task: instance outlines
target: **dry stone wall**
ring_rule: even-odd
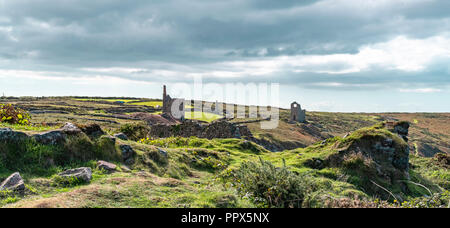
[[[149,133],[149,137],[156,138],[164,138],[177,136],[184,137],[188,137],[195,136],[195,137],[211,139],[216,138],[248,138],[253,137],[249,129],[245,125],[241,125],[232,123],[225,121],[217,121],[210,124],[202,124],[196,121],[188,120],[180,124],[174,125],[160,124],[152,125]]]

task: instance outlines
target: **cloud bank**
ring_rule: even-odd
[[[449,98],[450,74],[450,2],[445,0],[373,0],[369,1],[349,0],[307,0],[303,1],[239,0],[222,1],[218,0],[173,0],[157,1],[135,0],[128,1],[112,0],[85,1],[81,0],[0,0],[0,82],[7,91],[14,90],[5,81],[24,78],[41,83],[46,80],[83,80],[90,83],[96,83],[94,79],[105,78],[122,82],[145,83],[192,82],[192,76],[202,76],[204,81],[217,83],[236,82],[275,82],[318,93],[333,91],[337,92],[386,91],[393,93],[414,94],[437,93]]]

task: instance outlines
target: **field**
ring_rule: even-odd
[[[247,123],[254,137],[282,148],[279,152],[272,152],[257,144],[241,139],[219,139],[181,138],[145,139],[146,134],[137,134],[134,139],[120,140],[113,146],[104,145],[104,137],[74,137],[64,147],[42,146],[31,142],[21,145],[5,145],[0,148],[0,155],[22,148],[24,154],[13,157],[5,163],[0,163],[0,180],[19,170],[32,194],[18,196],[0,192],[0,207],[231,207],[267,207],[272,204],[257,202],[239,192],[235,181],[230,181],[236,170],[251,169],[243,164],[259,164],[261,159],[279,167],[286,167],[290,172],[276,174],[286,175],[286,180],[297,181],[297,174],[310,184],[298,186],[305,191],[302,207],[337,207],[341,199],[349,200],[353,203],[363,201],[364,205],[351,205],[365,207],[414,207],[430,191],[444,199],[450,187],[450,171],[438,165],[433,157],[437,153],[450,153],[450,114],[408,113],[339,113],[307,112],[307,123],[288,123],[289,110],[281,110],[279,127],[271,130],[260,129],[260,122]],[[9,103],[29,111],[32,116],[30,127],[0,123],[0,128],[4,127],[32,134],[58,129],[67,122],[83,125],[96,123],[109,135],[124,131],[124,127],[146,126],[148,122],[134,118],[137,113],[157,113],[161,111],[136,102],[152,102],[147,104],[158,104],[154,101],[136,98],[86,98],[55,97],[51,98],[4,98],[0,103]],[[408,144],[411,152],[410,161],[412,168],[408,171],[412,182],[425,187],[419,187],[410,183],[406,185],[410,192],[405,193],[400,183],[391,184],[373,175],[373,171],[366,158],[353,157],[348,159],[346,166],[316,168],[310,161],[324,161],[337,153],[337,146],[368,135],[398,138],[383,130],[371,127],[387,120],[409,121],[411,125]],[[90,167],[94,169],[93,181],[89,184],[63,186],[55,185],[55,174],[66,169],[81,166]],[[98,150],[85,148],[104,148],[114,154],[123,143],[132,146],[137,152],[136,162],[130,167],[102,152],[98,155]],[[97,159],[105,159],[118,165],[118,172],[107,173],[96,168]],[[386,187],[403,203],[399,204],[383,190],[367,183],[368,179]],[[212,113],[202,113],[198,120],[209,122],[222,117]],[[61,155],[79,156],[86,158],[68,162]],[[49,158],[55,165],[45,169]],[[247,170],[252,178],[259,174]],[[161,149],[168,153],[167,157],[161,156]],[[242,183],[241,187],[247,187],[250,192],[251,187]],[[252,119],[235,119],[238,122]],[[113,103],[124,100],[125,104]],[[244,181],[246,177],[242,176],[240,180]],[[273,172],[284,172],[278,169]],[[47,160],[41,156],[48,156]]]

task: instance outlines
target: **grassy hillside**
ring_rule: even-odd
[[[380,198],[389,202],[375,204],[379,206],[399,206],[388,193],[367,181],[369,179],[389,190],[399,199],[407,203],[429,194],[427,188],[434,193],[450,190],[450,170],[434,165],[434,159],[411,156],[411,163],[414,167],[409,172],[412,181],[426,187],[418,187],[412,183],[406,183],[407,191],[403,190],[401,181],[391,184],[373,174],[374,170],[365,157],[351,156],[345,158],[345,165],[316,167],[312,161],[325,161],[340,151],[336,145],[346,144],[371,134],[379,134],[393,137],[390,133],[383,130],[363,129],[345,139],[335,138],[311,146],[307,148],[275,153],[270,152],[255,144],[240,139],[216,139],[212,140],[193,138],[171,138],[156,140],[144,140],[140,142],[118,142],[132,145],[139,154],[131,171],[126,171],[119,159],[114,159],[114,150],[105,154],[96,154],[96,148],[100,142],[73,138],[67,146],[71,149],[69,154],[60,151],[59,147],[40,147],[32,143],[24,147],[28,152],[24,155],[27,160],[22,157],[9,158],[13,163],[4,163],[0,176],[5,178],[12,170],[21,172],[26,180],[27,185],[34,193],[23,198],[19,196],[2,197],[1,205],[8,207],[265,207],[269,205],[259,203],[251,198],[244,197],[230,177],[235,172],[242,169],[248,161],[259,165],[260,160],[269,161],[277,167],[286,166],[287,170],[301,177],[299,183],[309,183],[301,206],[312,207],[321,207],[334,206],[336,199],[361,200],[368,205],[373,205]],[[54,186],[53,176],[61,170],[80,166],[94,167],[94,178],[91,184],[72,186]],[[120,166],[119,172],[108,174],[95,168],[96,160],[108,158]],[[83,156],[70,161],[63,157],[76,157],[81,145],[83,145]],[[55,166],[43,169],[48,158],[54,158]],[[168,152],[168,157],[161,156],[158,147]],[[85,149],[86,140],[93,146]],[[256,175],[247,171],[252,176]]]
[[[31,127],[0,123],[0,128],[7,127],[30,135],[58,129],[67,121],[82,125],[97,123],[109,135],[129,129],[136,133],[132,139],[111,141],[109,137],[81,134],[69,137],[62,145],[43,145],[33,140],[0,143],[0,182],[14,172],[20,172],[29,191],[25,196],[0,190],[0,207],[7,207],[322,207],[443,207],[448,205],[450,186],[450,173],[448,165],[434,157],[423,157],[428,150],[413,146],[423,144],[438,148],[440,152],[448,152],[448,114],[369,114],[308,112],[308,123],[288,124],[287,119],[288,111],[282,110],[279,128],[271,130],[261,130],[258,123],[248,124],[254,136],[295,148],[273,153],[254,143],[241,139],[217,139],[183,138],[145,139],[145,130],[146,121],[127,118],[129,110],[121,114],[116,112],[135,105],[119,105],[106,101],[82,101],[70,98],[47,98],[28,100],[13,99],[6,101],[29,110],[49,111],[32,114]],[[59,185],[55,175],[65,169],[90,166],[93,170],[93,181],[89,184]],[[409,143],[382,127],[381,122],[388,119],[407,120],[411,122]],[[137,152],[133,164],[125,165],[120,155],[120,145],[129,145]],[[386,162],[392,159],[402,160],[409,145],[413,153],[409,157],[409,169],[405,170]],[[115,163],[118,167],[117,172],[109,173],[96,168],[96,164],[99,159]],[[395,153],[393,157],[380,157],[373,149]]]

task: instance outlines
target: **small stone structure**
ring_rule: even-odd
[[[185,118],[185,99],[175,98],[171,98],[167,93],[166,89],[166,85],[164,85],[163,90],[163,105],[162,109],[163,115],[168,115],[178,120],[184,120]],[[175,109],[171,108],[175,106]]]
[[[290,118],[290,122],[306,122],[306,110],[302,110],[301,107],[301,105],[296,102],[293,102],[291,105],[291,111]]]

